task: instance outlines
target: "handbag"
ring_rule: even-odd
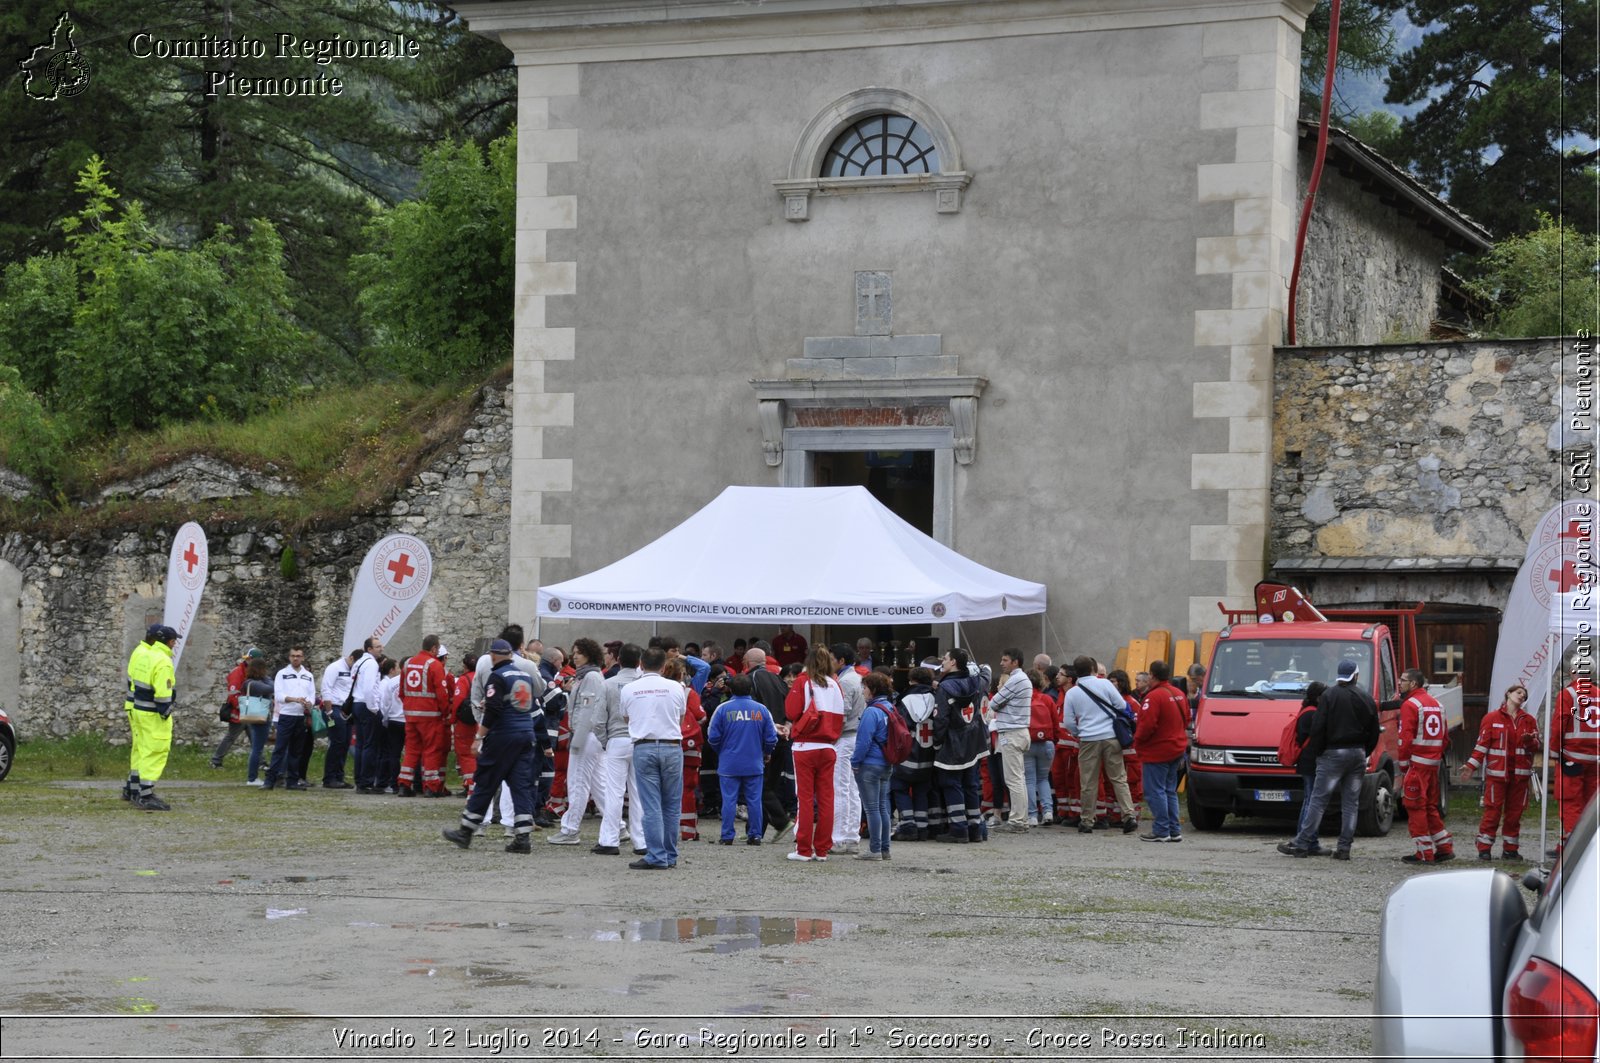
[[[219,722],[230,722],[232,714],[232,707],[225,701],[220,707],[218,713]]]
[[[1121,749],[1127,749],[1133,745],[1134,728],[1126,707],[1119,712],[1086,687],[1082,687],[1083,692],[1089,696],[1111,719],[1115,737]]]
[[[313,738],[323,735],[329,730],[329,724],[326,713],[316,707],[307,707],[307,721]]]
[[[791,741],[806,741],[811,733],[817,730],[820,725],[820,714],[813,699],[810,681],[807,677],[803,693],[805,708],[800,718],[793,724],[790,735]]]
[[[243,724],[264,724],[270,722],[272,705],[271,699],[265,697],[240,695],[239,700],[239,721]]]

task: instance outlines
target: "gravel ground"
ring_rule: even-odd
[[[1301,1059],[1365,1057],[1380,908],[1393,885],[1412,872],[1397,861],[1410,848],[1401,822],[1386,839],[1357,839],[1352,862],[1286,858],[1273,851],[1283,825],[1250,820],[1170,846],[1048,828],[979,845],[896,844],[891,862],[789,863],[785,847],[683,843],[680,867],[666,874],[629,871],[623,858],[590,854],[596,820],[586,823],[582,847],[550,847],[537,833],[532,856],[505,854],[497,827],[465,853],[439,839],[461,803],[357,796],[352,792],[265,793],[219,782],[163,785],[172,814],[136,813],[116,799],[114,785],[4,784],[0,869],[8,957],[0,974],[0,1058],[93,1057],[305,1059],[656,1058],[1241,1058]]]

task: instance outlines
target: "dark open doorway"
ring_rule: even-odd
[[[924,534],[933,534],[935,468],[933,451],[860,451],[816,452],[813,456],[814,486],[865,486],[875,499]],[[907,669],[911,664],[908,642],[916,642],[915,656],[919,659],[938,652],[930,624],[914,625],[830,625],[818,629],[819,636],[830,642],[854,643],[865,636],[875,643],[874,665],[887,662]]]

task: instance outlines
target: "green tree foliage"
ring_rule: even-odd
[[[81,95],[50,101],[28,98],[14,69],[0,98],[0,262],[13,262],[64,246],[53,221],[72,212],[73,177],[94,153],[105,159],[129,197],[145,204],[150,224],[175,244],[196,244],[222,224],[242,232],[250,218],[266,218],[283,239],[297,315],[323,337],[352,355],[362,345],[352,317],[347,262],[373,209],[411,194],[422,149],[442,129],[463,129],[477,136],[502,127],[514,111],[514,80],[505,48],[468,32],[446,6],[422,0],[162,0],[76,0],[69,12],[91,77]],[[50,35],[63,6],[53,0],[12,0],[0,6],[0,54],[25,57]],[[292,34],[298,42],[416,42],[416,58],[332,57],[293,49],[280,56],[280,34]],[[188,46],[214,39],[261,42],[264,57],[183,57],[151,54],[159,41]],[[293,96],[282,90],[283,80],[296,81]],[[327,87],[334,78],[342,84],[337,96]]]
[[[59,343],[70,332],[78,302],[78,275],[75,261],[62,254],[43,254],[6,267],[0,285],[0,363],[6,363],[19,372],[21,384],[36,395],[49,395],[54,391],[58,372]]]
[[[76,184],[86,201],[78,213],[62,222],[68,249],[61,255],[39,256],[8,269],[0,304],[0,363],[17,371],[17,381],[73,422],[75,430],[94,434],[108,429],[146,428],[199,416],[234,417],[293,387],[307,348],[307,339],[291,320],[282,244],[267,221],[251,220],[240,240],[225,226],[190,250],[159,246],[138,202],[119,209],[102,160],[92,157]]]
[[[1563,138],[1592,137],[1597,127],[1596,0],[1371,0],[1386,15],[1404,9],[1412,23],[1429,28],[1416,48],[1400,56],[1391,67],[1388,103],[1423,106],[1403,122],[1404,161],[1426,182],[1447,190],[1451,203],[1504,237],[1538,230],[1540,212],[1550,214],[1585,232],[1595,232],[1596,183],[1584,175],[1597,159],[1594,150],[1564,151]]]
[[[1538,228],[1529,233],[1501,240],[1485,258],[1483,273],[1475,285],[1478,292],[1498,306],[1489,324],[1494,334],[1510,337],[1573,335],[1585,328],[1593,335],[1600,334],[1600,302],[1596,299],[1600,276],[1600,238],[1557,223],[1549,214],[1538,214]]]
[[[515,200],[515,139],[508,136],[492,142],[486,153],[471,143],[440,146],[423,159],[423,197],[381,211],[366,228],[367,251],[351,260],[363,317],[375,344],[370,358],[420,382],[452,377],[509,357],[512,331]]]
[[[0,465],[48,484],[63,457],[64,443],[61,427],[47,412],[37,396],[22,383],[21,376],[14,367],[0,364]]]
[[[1394,58],[1395,42],[1387,14],[1379,11],[1370,0],[1345,0],[1341,5],[1336,76],[1366,76],[1383,72]],[[1300,114],[1304,117],[1314,118],[1320,115],[1322,89],[1325,80],[1331,13],[1331,0],[1317,0],[1302,37]],[[1336,81],[1333,114],[1343,119],[1351,117],[1350,109],[1340,103]]]
[[[1344,123],[1345,129],[1359,140],[1381,154],[1393,160],[1404,148],[1400,120],[1391,112],[1378,110],[1369,112],[1352,118]]]

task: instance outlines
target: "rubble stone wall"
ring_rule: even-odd
[[[291,643],[305,645],[315,675],[347,647],[340,647],[354,571],[375,541],[392,532],[414,533],[429,546],[435,563],[431,586],[419,608],[388,643],[392,654],[416,653],[424,633],[438,632],[459,660],[477,639],[492,637],[506,621],[511,470],[510,386],[487,386],[461,439],[424,469],[384,512],[362,515],[341,526],[288,536],[282,528],[208,527],[210,578],[178,667],[175,735],[181,741],[214,741],[221,729],[216,712],[225,695],[224,678],[246,646],[259,646],[279,668]],[[18,596],[0,603],[0,614],[11,614],[17,642],[17,681],[0,689],[0,707],[12,715],[22,739],[98,732],[120,742],[128,735],[122,709],[125,661],[147,624],[161,618],[167,557],[175,527],[45,542],[15,532],[0,542],[0,576],[8,562],[20,575]],[[198,513],[228,475],[216,462],[205,462],[192,497]],[[165,497],[184,497],[181,477],[162,487]],[[262,490],[240,469],[242,491]],[[0,639],[10,634],[5,615],[0,615]],[[293,566],[284,565],[284,549],[293,550]]]
[[[1539,517],[1560,498],[1574,448],[1593,449],[1594,427],[1578,405],[1579,358],[1568,341],[1552,338],[1361,347],[1283,348],[1276,354],[1271,557],[1378,558],[1521,557]]]

